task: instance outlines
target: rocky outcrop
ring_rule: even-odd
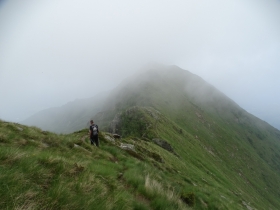
[[[143,109],[144,108],[135,106],[119,113],[115,115],[114,119],[111,122],[108,129],[110,133],[116,134],[121,136],[126,135],[131,135],[137,133],[138,133],[139,136],[146,128],[146,127],[142,120],[143,120]]]
[[[153,142],[164,149],[176,155],[177,156],[178,156],[175,152],[171,145],[167,142],[164,140],[157,138],[152,139]]]
[[[155,127],[157,122],[161,120],[163,120],[163,118],[160,112],[151,107],[142,107],[134,106],[130,108],[129,108],[124,111],[117,113],[114,118],[111,122],[108,130],[110,133],[120,135],[125,137],[130,135],[133,136],[142,137],[146,137],[150,131],[153,131],[154,127]]]
[[[152,139],[153,142],[166,150],[170,152],[174,152],[174,151],[170,144],[163,140],[161,139],[156,138]]]

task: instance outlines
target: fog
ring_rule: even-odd
[[[83,0],[79,1],[53,0],[44,1],[32,0],[25,1],[19,0],[0,1],[0,118],[4,120],[18,122],[41,110],[51,107],[59,106],[78,98],[84,98],[93,96],[100,92],[109,90],[115,87],[124,79],[132,75],[151,62],[161,63],[165,65],[176,65],[198,75],[224,93],[249,112],[280,129],[280,84],[279,80],[280,76],[280,0],[250,0],[246,1],[236,0],[190,1],[186,0],[178,1],[107,1],[97,1]]]

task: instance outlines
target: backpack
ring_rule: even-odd
[[[98,129],[96,125],[92,125],[92,135],[94,136],[98,135]]]

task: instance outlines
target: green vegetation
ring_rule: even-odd
[[[142,114],[141,121],[146,123],[151,131],[159,138],[167,140],[179,156],[178,158],[170,152],[158,153],[164,161],[155,161],[158,168],[172,173],[173,180],[180,183],[183,180],[191,185],[187,187],[188,194],[193,194],[197,201],[195,207],[198,208],[205,208],[236,209],[241,209],[246,206],[259,209],[278,209],[280,192],[279,188],[280,176],[277,157],[280,152],[280,146],[278,137],[280,132],[264,123],[261,126],[267,126],[266,130],[262,131],[255,128],[255,121],[251,121],[247,113],[248,118],[242,122],[242,126],[237,124],[221,123],[216,118],[216,123],[211,123],[210,126],[206,123],[210,118],[215,119],[212,115],[208,116],[204,113],[195,116],[188,126],[183,127],[184,120],[176,123],[153,109],[144,107],[140,109]],[[248,131],[249,130],[258,148],[252,146],[246,139],[249,136]],[[266,139],[258,139],[259,133],[267,133]],[[149,145],[153,152],[157,151],[158,145]],[[140,150],[147,157],[151,157],[150,153]],[[182,200],[186,200],[186,194],[181,194]],[[192,126],[200,130],[187,130]],[[269,157],[275,157],[273,162]],[[181,174],[177,180],[178,174]],[[146,133],[150,131],[145,130]]]
[[[92,147],[89,143],[87,129],[67,135],[59,135],[44,131],[37,128],[4,122],[0,122],[0,209],[161,209],[264,209],[280,210],[280,131],[248,113],[220,92],[197,76],[176,67],[160,71],[155,70],[130,79],[113,91],[100,112],[93,118],[103,131],[100,136],[101,148]],[[105,132],[114,126],[122,138],[114,141],[111,134]],[[134,145],[134,149],[128,150],[120,149],[125,145]],[[71,113],[78,118],[79,114]],[[75,120],[71,120],[75,128]]]
[[[126,137],[113,141],[111,135],[105,132],[100,134],[101,148],[90,146],[86,129],[67,135],[59,135],[43,131],[37,128],[4,122],[0,122],[0,179],[1,187],[0,194],[1,198],[0,209],[244,209],[248,208],[267,209],[278,209],[280,205],[279,199],[279,174],[268,165],[264,161],[252,148],[248,147],[250,143],[242,145],[232,138],[231,139],[236,145],[212,140],[211,144],[197,137],[193,136],[174,122],[152,108],[135,107],[125,112],[130,114],[121,115],[126,121],[124,130],[131,130]],[[154,136],[167,140],[178,155],[176,155],[154,143],[145,133],[150,133]],[[138,118],[141,124],[148,124],[141,132],[134,133]],[[121,150],[120,145],[125,143],[134,145],[135,150]],[[221,135],[227,135],[221,128],[217,128]],[[233,136],[230,132],[227,136]],[[233,153],[235,158],[231,158]]]
[[[120,117],[122,120],[122,125],[123,129],[122,129],[120,134],[124,136],[139,136],[143,133],[144,133],[146,127],[145,123],[142,119],[142,115],[141,112],[136,112],[135,114],[131,115],[128,114],[124,112],[125,113],[122,113]]]
[[[158,177],[166,177],[164,171],[158,171],[153,165],[153,160],[143,156],[143,162],[117,146],[117,142],[114,144],[104,138],[105,134],[101,133],[100,138],[101,144],[101,148],[94,147],[89,144],[87,137],[87,130],[83,130],[69,135],[58,135],[43,131],[37,128],[24,126],[0,121],[0,127],[1,139],[0,146],[0,181],[1,185],[0,192],[1,199],[0,204],[0,209],[186,209],[188,208],[180,199],[179,195],[175,194],[175,187],[170,187],[167,180],[160,181]],[[144,147],[148,142],[142,142]]]

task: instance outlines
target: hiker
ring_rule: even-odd
[[[98,148],[99,147],[99,143],[98,134],[99,133],[98,126],[95,124],[94,124],[93,120],[90,120],[90,124],[91,124],[89,128],[90,140],[92,145],[94,145],[94,142]]]

